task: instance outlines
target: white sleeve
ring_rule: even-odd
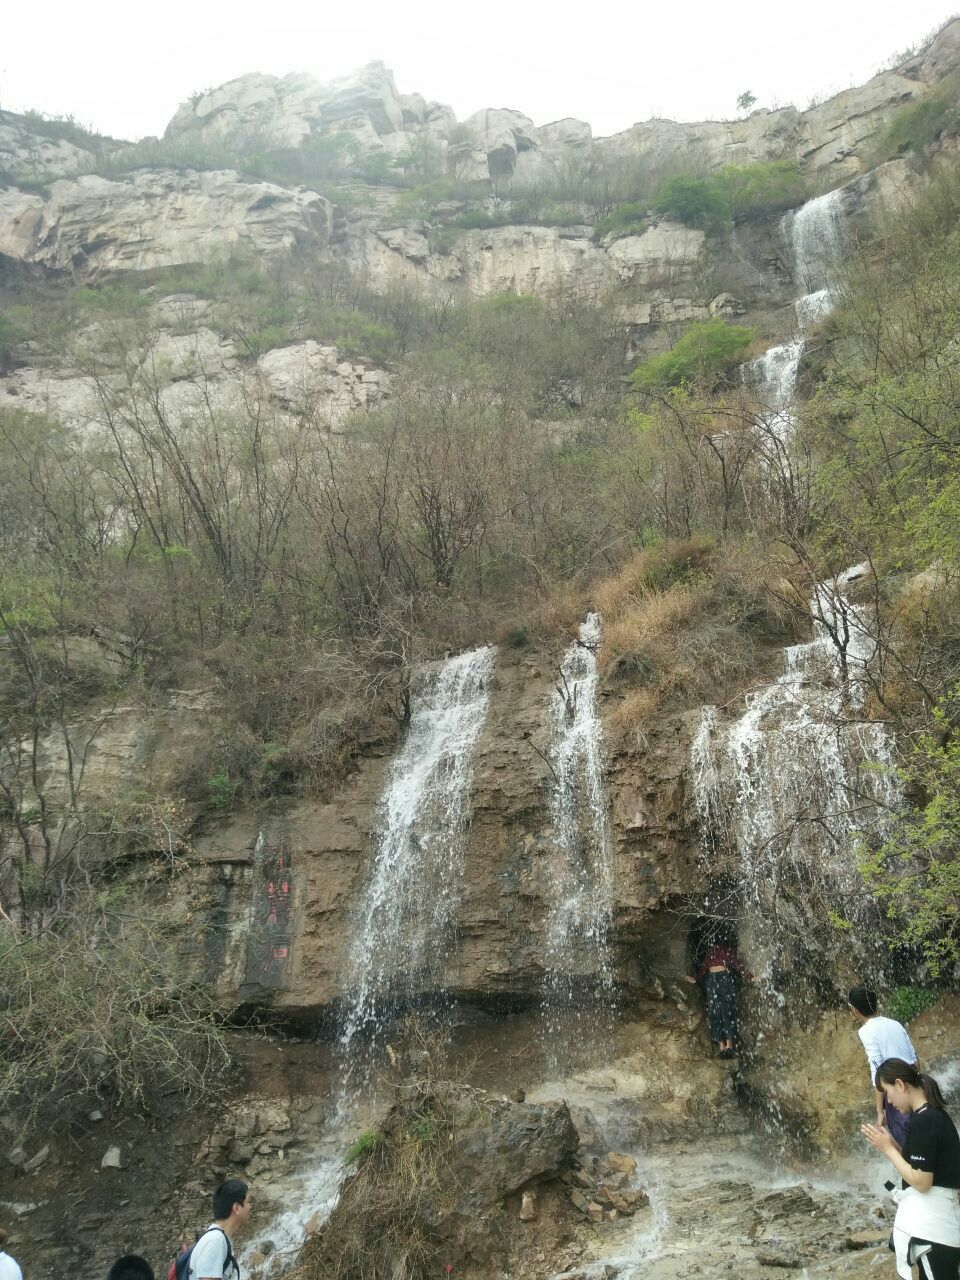
[[[221,1230],[208,1230],[200,1239],[194,1247],[191,1255],[190,1280],[222,1280],[228,1255],[227,1239]]]
[[[883,1060],[882,1052],[878,1043],[866,1026],[863,1026],[858,1033],[864,1048],[867,1057],[871,1087],[875,1089],[875,1082],[876,1072]]]

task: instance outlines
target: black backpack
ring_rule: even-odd
[[[227,1256],[225,1265],[232,1268],[238,1280],[240,1275],[239,1267],[233,1254],[231,1242],[227,1233],[221,1227],[208,1227],[205,1231],[196,1233],[194,1246],[183,1246],[177,1256],[168,1273],[167,1280],[188,1280],[191,1256],[196,1243],[210,1231],[220,1231],[224,1236],[227,1242]]]

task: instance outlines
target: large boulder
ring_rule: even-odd
[[[535,1105],[512,1102],[463,1085],[439,1083],[405,1085],[342,1193],[321,1238],[307,1245],[301,1260],[305,1277],[324,1276],[335,1258],[340,1276],[386,1277],[401,1274],[404,1260],[416,1256],[419,1274],[443,1274],[444,1267],[465,1274],[498,1258],[506,1261],[511,1251],[511,1238],[520,1222],[519,1208],[510,1212],[504,1204],[535,1184],[556,1180],[568,1166],[580,1140],[565,1101]]]
[[[220,142],[241,150],[254,144],[269,147],[297,147],[314,135],[344,128],[376,138],[404,129],[405,121],[418,124],[419,104],[401,101],[391,71],[378,61],[327,84],[309,75],[299,73],[281,77],[256,74],[245,75],[196,96],[180,106],[164,132],[167,139],[188,138]]]
[[[475,113],[464,122],[464,127],[474,137],[477,148],[486,154],[489,176],[493,178],[513,174],[518,154],[540,148],[539,132],[531,120],[520,112],[506,109],[485,109]]]

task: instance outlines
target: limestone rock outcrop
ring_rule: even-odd
[[[775,110],[759,109],[739,120],[680,123],[669,120],[648,120],[597,144],[624,154],[659,158],[674,155],[695,155],[709,167],[784,159],[796,161],[803,171],[827,187],[834,187],[869,168],[872,150],[897,108],[919,99],[960,67],[960,20],[955,19],[945,25],[925,48],[898,66],[880,72],[862,85],[843,91],[802,111],[791,105]]]
[[[553,688],[548,662],[530,657],[513,661],[500,654],[487,719],[475,755],[471,793],[472,820],[465,836],[463,889],[457,919],[457,945],[444,963],[448,991],[468,1001],[528,1001],[542,996],[544,941],[551,892],[542,875],[553,854],[544,712]],[[303,800],[272,814],[243,810],[195,841],[194,855],[200,865],[235,863],[251,869],[249,919],[258,919],[271,870],[260,867],[263,849],[280,851],[291,883],[290,932],[282,962],[267,967],[257,947],[218,968],[223,1000],[257,1003],[268,990],[276,1010],[293,1015],[330,1011],[338,1002],[354,916],[369,875],[371,852],[392,749],[382,747],[364,759],[334,800]],[[684,789],[690,726],[674,717],[648,736],[646,745],[612,741],[609,774],[616,893],[612,938],[617,979],[632,991],[661,990],[650,976],[651,966],[682,972],[684,941],[666,907],[695,874],[698,844]]]
[[[862,85],[844,91],[803,111],[794,106],[757,110],[741,120],[686,122],[648,120],[607,138],[594,139],[588,123],[568,118],[539,126],[515,109],[491,108],[476,112],[458,126],[451,108],[425,101],[420,94],[399,94],[391,71],[378,61],[327,85],[304,73],[282,78],[248,74],[193,98],[180,107],[167,128],[166,136],[221,143],[239,151],[256,147],[299,147],[319,136],[348,131],[360,153],[400,156],[415,150],[426,134],[439,162],[448,162],[462,180],[483,180],[544,174],[560,159],[589,156],[592,151],[658,159],[695,157],[708,168],[783,159],[795,160],[807,174],[832,187],[869,168],[872,149],[897,108],[920,98],[960,68],[960,20],[948,23],[925,48],[896,67],[882,71]]]
[[[305,191],[293,192],[269,183],[243,182],[231,171],[187,172],[139,171],[120,181],[92,175],[52,183],[47,197],[14,189],[0,190],[0,253],[45,267],[90,276],[109,271],[139,270],[207,261],[244,249],[265,258],[301,245],[321,248],[329,242],[333,225],[333,206],[321,194]]]
[[[62,137],[50,136],[31,126],[30,118],[0,110],[0,178],[15,181],[25,179],[36,181],[49,174],[66,175],[85,172],[94,162],[94,152]]]
[[[0,379],[0,407],[48,416],[80,434],[92,434],[105,426],[105,400],[128,396],[127,378],[157,388],[158,404],[174,421],[191,415],[205,421],[212,409],[228,411],[256,402],[275,413],[305,415],[327,431],[341,431],[351,413],[377,409],[391,393],[393,379],[386,370],[344,359],[336,346],[308,340],[269,350],[253,365],[240,363],[233,341],[205,325],[184,334],[160,327],[137,353],[131,352],[125,370],[112,373],[100,370],[97,377],[66,364],[59,367],[25,365]],[[185,315],[198,300],[177,295],[154,304],[153,313],[161,325],[173,314]]]
[[[272,392],[281,403],[298,413],[306,412],[336,431],[350,413],[378,407],[391,388],[392,378],[385,370],[367,367],[342,359],[334,345],[321,345],[311,339],[267,352],[258,361],[258,370]]]

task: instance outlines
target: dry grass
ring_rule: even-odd
[[[607,670],[616,656],[637,651],[646,651],[652,646],[658,647],[692,626],[709,601],[709,590],[704,586],[673,586],[662,592],[648,591],[632,599],[630,606],[606,623],[600,658],[602,668]]]
[[[624,688],[625,698],[610,719],[625,734],[651,724],[656,716],[707,700],[721,701],[753,680],[766,657],[791,639],[803,593],[785,579],[782,558],[741,546],[718,548],[704,541],[670,542],[635,554],[620,570],[598,586],[593,597],[605,620],[600,665],[608,681]]]
[[[355,1172],[344,1184],[339,1203],[324,1232],[306,1243],[289,1280],[416,1280],[439,1271],[443,1220],[464,1193],[450,1164],[450,1148],[455,1129],[454,1108],[447,1107],[447,1094],[462,1087],[439,1082],[433,1085],[407,1086],[407,1099],[392,1108],[375,1138],[362,1145]]]
[[[662,700],[661,690],[649,687],[632,690],[616,706],[610,718],[610,725],[625,736],[653,722]]]
[[[605,618],[612,619],[624,611],[635,598],[654,589],[663,589],[672,583],[704,572],[708,569],[713,553],[713,545],[703,539],[668,541],[655,548],[636,551],[616,574],[596,585],[593,596],[597,608]]]

